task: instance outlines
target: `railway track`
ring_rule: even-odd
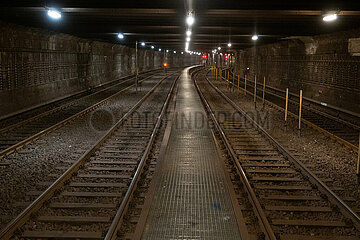
[[[352,121],[347,120],[345,114],[338,111],[329,109],[330,113],[323,111],[327,108],[319,105],[319,104],[303,99],[302,116],[302,121],[307,125],[317,130],[347,146],[354,151],[358,151],[360,128],[360,119],[356,117],[352,116]],[[266,87],[266,103],[281,111],[284,111],[285,105],[285,94],[284,92],[274,88]],[[299,106],[299,96],[294,94],[289,94],[289,102],[288,109],[290,117],[298,118]],[[254,88],[254,81],[247,79],[247,93],[253,96]],[[244,82],[243,78],[238,86],[237,79],[236,77],[234,83],[231,78],[229,82],[234,89],[239,87],[244,88]],[[259,99],[262,95],[263,83],[257,83],[257,93]]]
[[[107,82],[103,84],[98,85],[82,91],[78,93],[68,95],[63,98],[57,99],[44,104],[43,104],[23,110],[13,114],[1,116],[0,119],[0,129],[2,129],[33,117],[61,106],[65,105],[94,93],[100,92],[120,84],[131,84],[131,81],[135,82],[135,75],[128,75],[118,79]],[[159,70],[150,70],[139,73],[139,77],[144,77],[149,76],[157,72],[162,72]]]
[[[241,178],[241,186],[246,192],[252,208],[241,206],[244,212],[252,210],[257,217],[259,225],[265,239],[305,239],[309,240],[322,239],[358,239],[360,235],[360,217],[347,205],[356,199],[341,199],[333,192],[340,189],[330,188],[324,183],[325,179],[320,179],[306,166],[297,160],[292,154],[273,138],[245,112],[241,109],[213,84],[207,78],[204,71],[194,76],[196,87],[207,111],[213,123],[218,139],[225,148],[235,170]]]
[[[69,166],[64,173],[55,180],[51,185],[0,233],[0,239],[21,238],[32,239],[53,238],[60,239],[64,238],[81,239],[116,239],[124,215],[139,181],[142,177],[143,170],[149,166],[147,161],[160,127],[175,86],[178,76],[173,73],[159,82],[140,100],[89,150],[80,158]]]
[[[27,119],[1,129],[0,130],[0,159],[5,156],[22,147],[26,144],[70,122],[103,105],[112,99],[133,86],[132,82],[135,79],[131,78],[129,79],[106,88],[102,90],[83,97],[62,105],[50,110]],[[159,73],[147,73],[141,76],[140,81],[144,81],[158,74]]]

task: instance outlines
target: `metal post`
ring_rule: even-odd
[[[300,135],[301,127],[301,115],[302,111],[301,113],[302,107],[302,97],[303,93],[301,89],[300,92],[300,97],[299,112],[299,122],[298,126],[299,132]]]
[[[247,93],[247,91],[246,87],[248,86],[246,86],[247,82],[247,76],[245,73],[245,80],[244,85],[245,83],[244,87],[245,97]]]
[[[136,90],[137,90],[139,82],[138,81],[138,41],[136,41],[136,49],[135,62],[135,66],[136,70],[135,68],[136,80]]]
[[[164,69],[164,73],[166,73],[166,65],[165,67],[166,59],[166,51],[164,48],[164,61],[163,65]]]
[[[231,85],[229,80],[230,70],[227,70],[227,84],[229,91],[231,89]]]
[[[257,90],[256,92],[257,88],[256,90],[257,85],[256,87],[257,83],[257,77],[255,74],[254,88],[254,106],[256,109],[256,104]]]
[[[263,94],[262,98],[263,108],[265,104],[265,97],[266,83],[266,77],[264,77],[263,90]]]
[[[216,73],[215,71],[216,79],[217,81],[218,77],[218,68],[216,68]]]
[[[288,88],[286,88],[286,96],[285,111],[285,126],[287,126],[287,122],[288,108]]]
[[[357,170],[356,172],[359,177],[360,175],[360,131],[359,133],[359,142],[358,155]]]
[[[234,72],[232,73],[233,77],[232,75],[233,79],[233,87],[235,87],[235,83],[234,76],[235,78]]]
[[[240,75],[238,75],[238,91],[240,88],[240,84],[239,86],[240,82]]]

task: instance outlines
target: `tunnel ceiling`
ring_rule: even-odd
[[[185,19],[188,9],[192,7],[195,12],[196,21],[193,27],[191,43],[189,49],[196,51],[210,51],[219,46],[226,48],[228,42],[232,43],[233,50],[251,47],[254,43],[251,39],[252,34],[259,34],[259,39],[256,44],[263,44],[283,40],[289,37],[306,36],[335,32],[359,27],[360,19],[360,4],[355,1],[277,1],[249,1],[201,0],[185,1],[179,0],[115,1],[85,1],[81,0],[63,1],[41,1],[31,0],[25,1],[1,0],[0,5],[0,17],[2,21],[43,28],[87,38],[133,46],[135,41],[144,41],[151,45],[172,50],[183,51],[185,44],[185,34],[186,26]],[[50,20],[46,15],[46,7],[55,7],[62,11],[63,17],[58,21]],[[329,11],[338,11],[339,20],[329,23],[322,22],[322,16]],[[117,37],[118,32],[125,32],[125,39],[120,41]]]

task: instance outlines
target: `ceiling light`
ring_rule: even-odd
[[[328,14],[323,17],[323,21],[328,22],[336,20],[338,16],[336,15],[338,14]]]
[[[186,33],[186,34],[188,37],[191,36],[192,33],[191,30],[187,30]]]
[[[187,37],[186,40],[188,42],[190,42],[191,38],[189,37]]]
[[[161,47],[160,49],[159,47],[159,51],[162,51]]]
[[[253,38],[251,39],[255,41],[258,40],[258,35],[254,35],[251,37]]]
[[[230,43],[228,43],[228,47],[231,47],[233,45]]]
[[[124,39],[124,34],[120,33],[118,33],[117,37],[120,39]]]
[[[186,20],[186,23],[190,26],[192,26],[194,24],[195,20],[195,18],[191,15],[189,15]]]
[[[221,47],[218,47],[219,52],[221,49]]]
[[[151,45],[151,49],[154,49],[156,47],[152,46]]]
[[[145,42],[141,42],[141,46],[145,46]]]
[[[62,15],[61,16],[61,12],[55,9],[49,9],[47,12],[48,16],[54,19],[60,19]]]
[[[170,50],[166,50],[167,54],[169,51]]]
[[[184,54],[182,51],[181,54]]]
[[[173,51],[174,54],[176,54],[176,51]]]

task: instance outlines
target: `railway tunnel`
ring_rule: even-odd
[[[354,1],[210,1],[196,0],[174,1],[87,1],[51,0],[15,1],[1,0],[0,8],[0,239],[203,239],[360,240],[360,4]]]

